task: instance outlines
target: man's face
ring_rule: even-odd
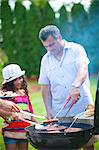
[[[47,52],[48,51],[54,55],[58,55],[57,54],[61,49],[61,40],[60,39],[56,39],[51,35],[46,39],[48,40],[42,41],[43,46],[46,48]]]

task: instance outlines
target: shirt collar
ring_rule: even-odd
[[[69,49],[70,47],[70,42],[67,42],[67,41],[63,39],[63,40],[65,44],[64,49]]]
[[[64,38],[63,40],[65,44],[63,51],[64,54],[70,47],[70,44],[69,43],[71,42],[67,42]],[[52,54],[48,51],[47,54],[50,55]]]

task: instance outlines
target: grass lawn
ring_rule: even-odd
[[[35,114],[40,115],[46,115],[44,105],[41,97],[41,93],[40,89],[39,91],[40,87],[38,87],[36,82],[30,81],[28,81],[30,96],[31,101],[34,109]],[[94,101],[95,99],[96,86],[96,82],[97,82],[95,77],[92,77],[91,80],[91,91],[93,99]],[[0,117],[0,150],[5,150],[5,149],[1,133],[2,121],[3,121]],[[96,150],[99,150],[99,143],[98,141],[95,145]],[[33,148],[29,143],[29,150],[35,150],[37,149]],[[39,122],[43,121],[39,119]]]

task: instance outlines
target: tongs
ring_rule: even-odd
[[[45,126],[38,123],[24,119],[25,118],[21,118],[22,121],[29,123],[32,125],[35,125],[35,129],[36,129],[39,130],[37,129],[41,130],[46,129],[43,127]],[[20,112],[26,115],[31,116],[38,118],[46,119],[45,118],[47,117],[41,116],[39,116],[25,111],[21,110],[20,111]]]
[[[71,128],[76,121],[79,117],[85,114],[85,112],[82,112],[73,117],[74,120],[73,120],[67,129]]]
[[[38,118],[46,119],[46,117],[44,116],[39,116],[25,111],[21,110],[20,111],[21,113],[31,116]],[[1,99],[5,99],[14,98],[16,96],[0,96]]]
[[[1,99],[5,99],[14,98],[14,96],[0,96]]]
[[[31,124],[31,125],[35,125],[35,129],[40,130],[42,130],[46,128],[42,125],[38,123],[24,119],[24,121]],[[45,119],[47,117],[43,116],[39,116],[25,111],[21,110],[20,111],[20,112],[26,115],[36,117],[36,118],[40,118]]]
[[[21,119],[22,121],[32,124],[30,125],[35,125],[35,129],[40,130],[41,130],[45,129],[44,125],[31,121],[25,119]]]
[[[66,102],[65,103],[57,113],[54,118],[58,118],[57,117],[66,106],[70,101],[71,100],[73,99],[70,97],[66,100]],[[67,111],[65,116],[67,116],[67,115],[73,106],[76,102],[76,100],[73,100],[70,106]]]
[[[21,110],[20,111],[20,112],[29,116],[32,116],[37,118],[46,119],[46,117],[45,116],[41,116],[33,114],[32,113]]]
[[[85,110],[84,112],[82,112],[73,117],[74,120],[72,121],[67,129],[71,128],[77,120],[78,119],[82,116],[85,118],[83,119],[93,119],[93,117],[88,118],[88,117],[85,116],[85,112],[86,114]]]

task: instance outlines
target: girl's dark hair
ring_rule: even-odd
[[[8,82],[4,84],[3,83],[2,89],[4,92],[11,91],[16,92],[16,90],[13,83],[14,79],[13,81]],[[24,77],[22,75],[23,81],[21,89],[24,89],[26,95],[28,96],[27,82],[26,81]]]

